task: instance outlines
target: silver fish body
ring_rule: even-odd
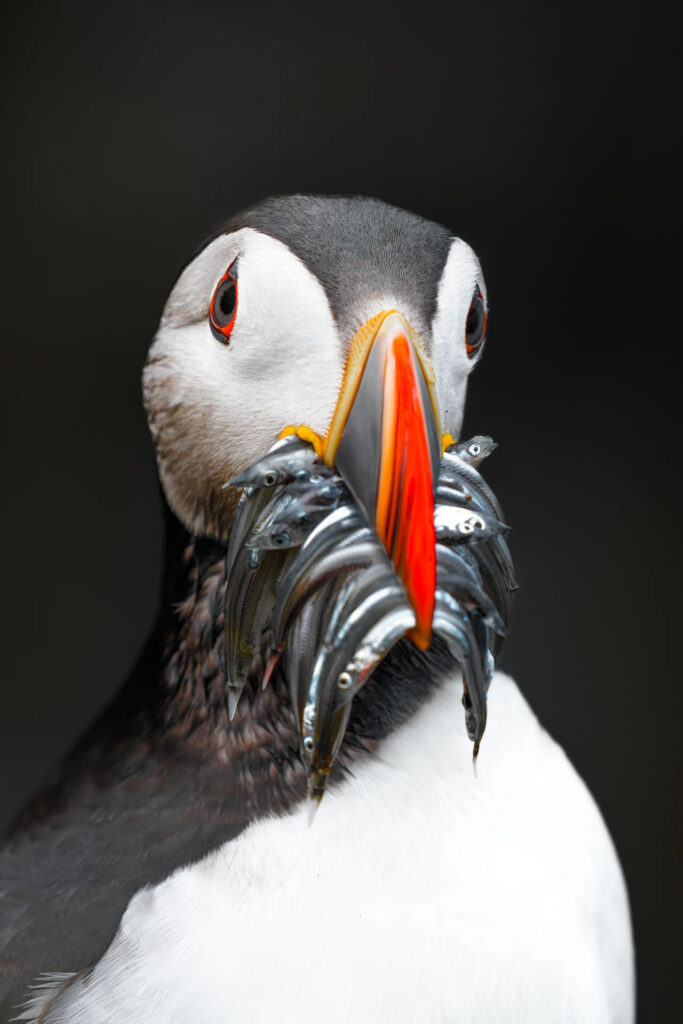
[[[253,464],[240,474],[223,486],[266,488],[287,484],[296,480],[305,481],[313,475],[328,476],[333,473],[323,463],[312,447],[295,435],[291,435],[275,444],[267,455]]]
[[[319,801],[342,744],[354,699],[386,655],[416,624],[415,614],[393,564],[370,522],[340,476],[321,462],[312,447],[294,436],[277,443],[270,452],[232,482],[242,488],[226,556],[228,574],[225,613],[227,691],[231,716],[247,681],[268,682],[277,665],[286,680],[299,728],[302,759],[308,773],[309,796]],[[506,631],[515,579],[499,503],[476,468],[496,446],[490,438],[479,436],[450,448],[443,455],[435,492],[434,526],[436,534],[437,584],[432,631],[443,640],[462,670],[466,729],[477,753],[486,726],[487,696],[496,652]]]
[[[394,606],[372,626],[361,642],[354,656],[346,665],[337,678],[337,705],[350,702],[371,677],[375,669],[393,647],[415,624],[415,614],[407,601]]]
[[[494,451],[498,446],[496,442],[489,436],[485,435],[476,435],[467,441],[457,443],[453,446],[456,454],[463,460],[476,467]]]
[[[460,506],[440,505],[435,508],[434,522],[437,540],[458,543],[488,539],[496,537],[508,529],[504,524],[495,519],[470,508],[464,508]]]
[[[246,542],[248,547],[257,550],[279,550],[296,548],[301,546],[314,528],[322,521],[326,514],[326,510],[320,510],[307,513],[300,512],[295,515],[288,509],[282,517],[266,524]]]
[[[455,481],[459,480],[482,498],[490,508],[495,518],[503,519],[502,509],[496,497],[474,465],[459,456],[452,446],[444,452],[442,459],[441,474],[447,474]]]
[[[367,633],[370,626],[406,599],[402,587],[396,580],[379,589],[374,585],[366,595],[349,615],[340,631],[334,635],[327,631],[313,670],[305,704],[301,711],[302,754],[309,773],[309,794],[319,799],[322,794],[329,771],[337,755],[350,710],[351,702],[338,702],[338,681],[348,658],[348,648],[355,649]]]
[[[311,533],[297,553],[296,557],[282,583],[273,615],[273,630],[277,643],[282,637],[292,594],[300,583],[327,554],[351,539],[355,542],[373,538],[372,530],[364,524],[363,519],[355,508],[346,506],[334,511],[324,518]]]
[[[447,644],[453,656],[461,665],[466,694],[465,704],[466,712],[466,725],[469,738],[474,742],[474,757],[478,754],[480,743],[485,730],[487,717],[486,694],[487,689],[483,661],[470,620],[454,599],[444,591],[437,589],[433,629]]]

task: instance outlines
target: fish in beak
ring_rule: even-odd
[[[442,433],[433,370],[417,332],[400,312],[386,309],[363,325],[351,344],[334,414],[324,437],[303,424],[287,426],[269,453],[229,483],[243,488],[228,547],[225,627],[228,700],[231,717],[248,680],[267,686],[275,670],[284,672],[299,726],[302,757],[308,771],[310,797],[318,803],[343,740],[354,698],[396,643],[405,635],[422,651],[427,651],[436,632],[462,667],[466,726],[476,755],[486,722],[486,693],[493,669],[493,651],[507,624],[510,593],[516,585],[499,504],[475,467],[495,445],[475,442],[472,452]]]
[[[356,500],[368,523],[373,525],[401,581],[417,620],[408,635],[422,651],[430,646],[436,582],[436,540],[434,524],[434,499],[442,451],[442,441],[433,370],[417,333],[400,311],[386,310],[371,319],[358,332],[351,345],[338,402],[326,437],[316,440],[325,466],[335,468]],[[307,428],[293,428],[304,439],[311,433]]]

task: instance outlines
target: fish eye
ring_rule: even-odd
[[[344,690],[350,688],[352,684],[352,677],[348,672],[344,671],[339,675],[337,684],[340,689]]]
[[[475,443],[469,446],[469,452],[472,456],[476,456],[480,454],[481,449],[480,445]]]
[[[278,547],[286,547],[289,543],[289,535],[284,531],[274,535],[272,539],[274,545]]]
[[[227,345],[235,322],[238,298],[237,277],[237,259],[235,259],[219,282],[212,297],[209,312],[209,321],[213,334],[218,340]]]
[[[466,321],[465,336],[466,347],[468,356],[473,356],[481,347],[486,337],[487,315],[481,290],[477,286],[472,300]]]
[[[310,736],[306,736],[303,741],[303,745],[305,749],[309,753],[313,751],[314,747],[314,739]]]
[[[273,486],[277,481],[278,475],[275,470],[268,470],[264,475],[263,481],[265,486]]]

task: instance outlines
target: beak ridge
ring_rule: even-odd
[[[367,352],[359,379],[345,381],[341,392],[348,410],[335,453],[326,453],[344,478],[384,546],[405,589],[416,616],[416,625],[408,635],[420,649],[429,648],[436,587],[436,539],[434,525],[434,497],[441,456],[441,438],[431,368],[412,327],[400,313],[390,310],[366,340]],[[353,385],[356,390],[349,409],[345,389]]]

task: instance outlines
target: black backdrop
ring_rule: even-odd
[[[449,7],[395,3],[382,9],[352,3],[302,4],[160,3],[23,3],[4,32],[2,60],[3,184],[1,537],[3,542],[0,814],[5,822],[111,695],[145,640],[156,607],[161,554],[160,509],[152,454],[140,401],[140,370],[162,303],[183,260],[222,217],[267,194],[295,191],[373,194],[443,222],[474,245],[485,266],[492,307],[488,353],[471,384],[465,431],[492,433],[501,443],[486,472],[506,507],[522,584],[505,659],[543,722],[562,744],[596,796],[619,849],[631,893],[638,953],[641,1021],[669,1019],[678,988],[681,813],[675,801],[681,744],[681,699],[675,658],[680,564],[678,432],[680,385],[671,221],[677,183],[671,164],[678,119],[667,12],[650,3],[451,2]]]

